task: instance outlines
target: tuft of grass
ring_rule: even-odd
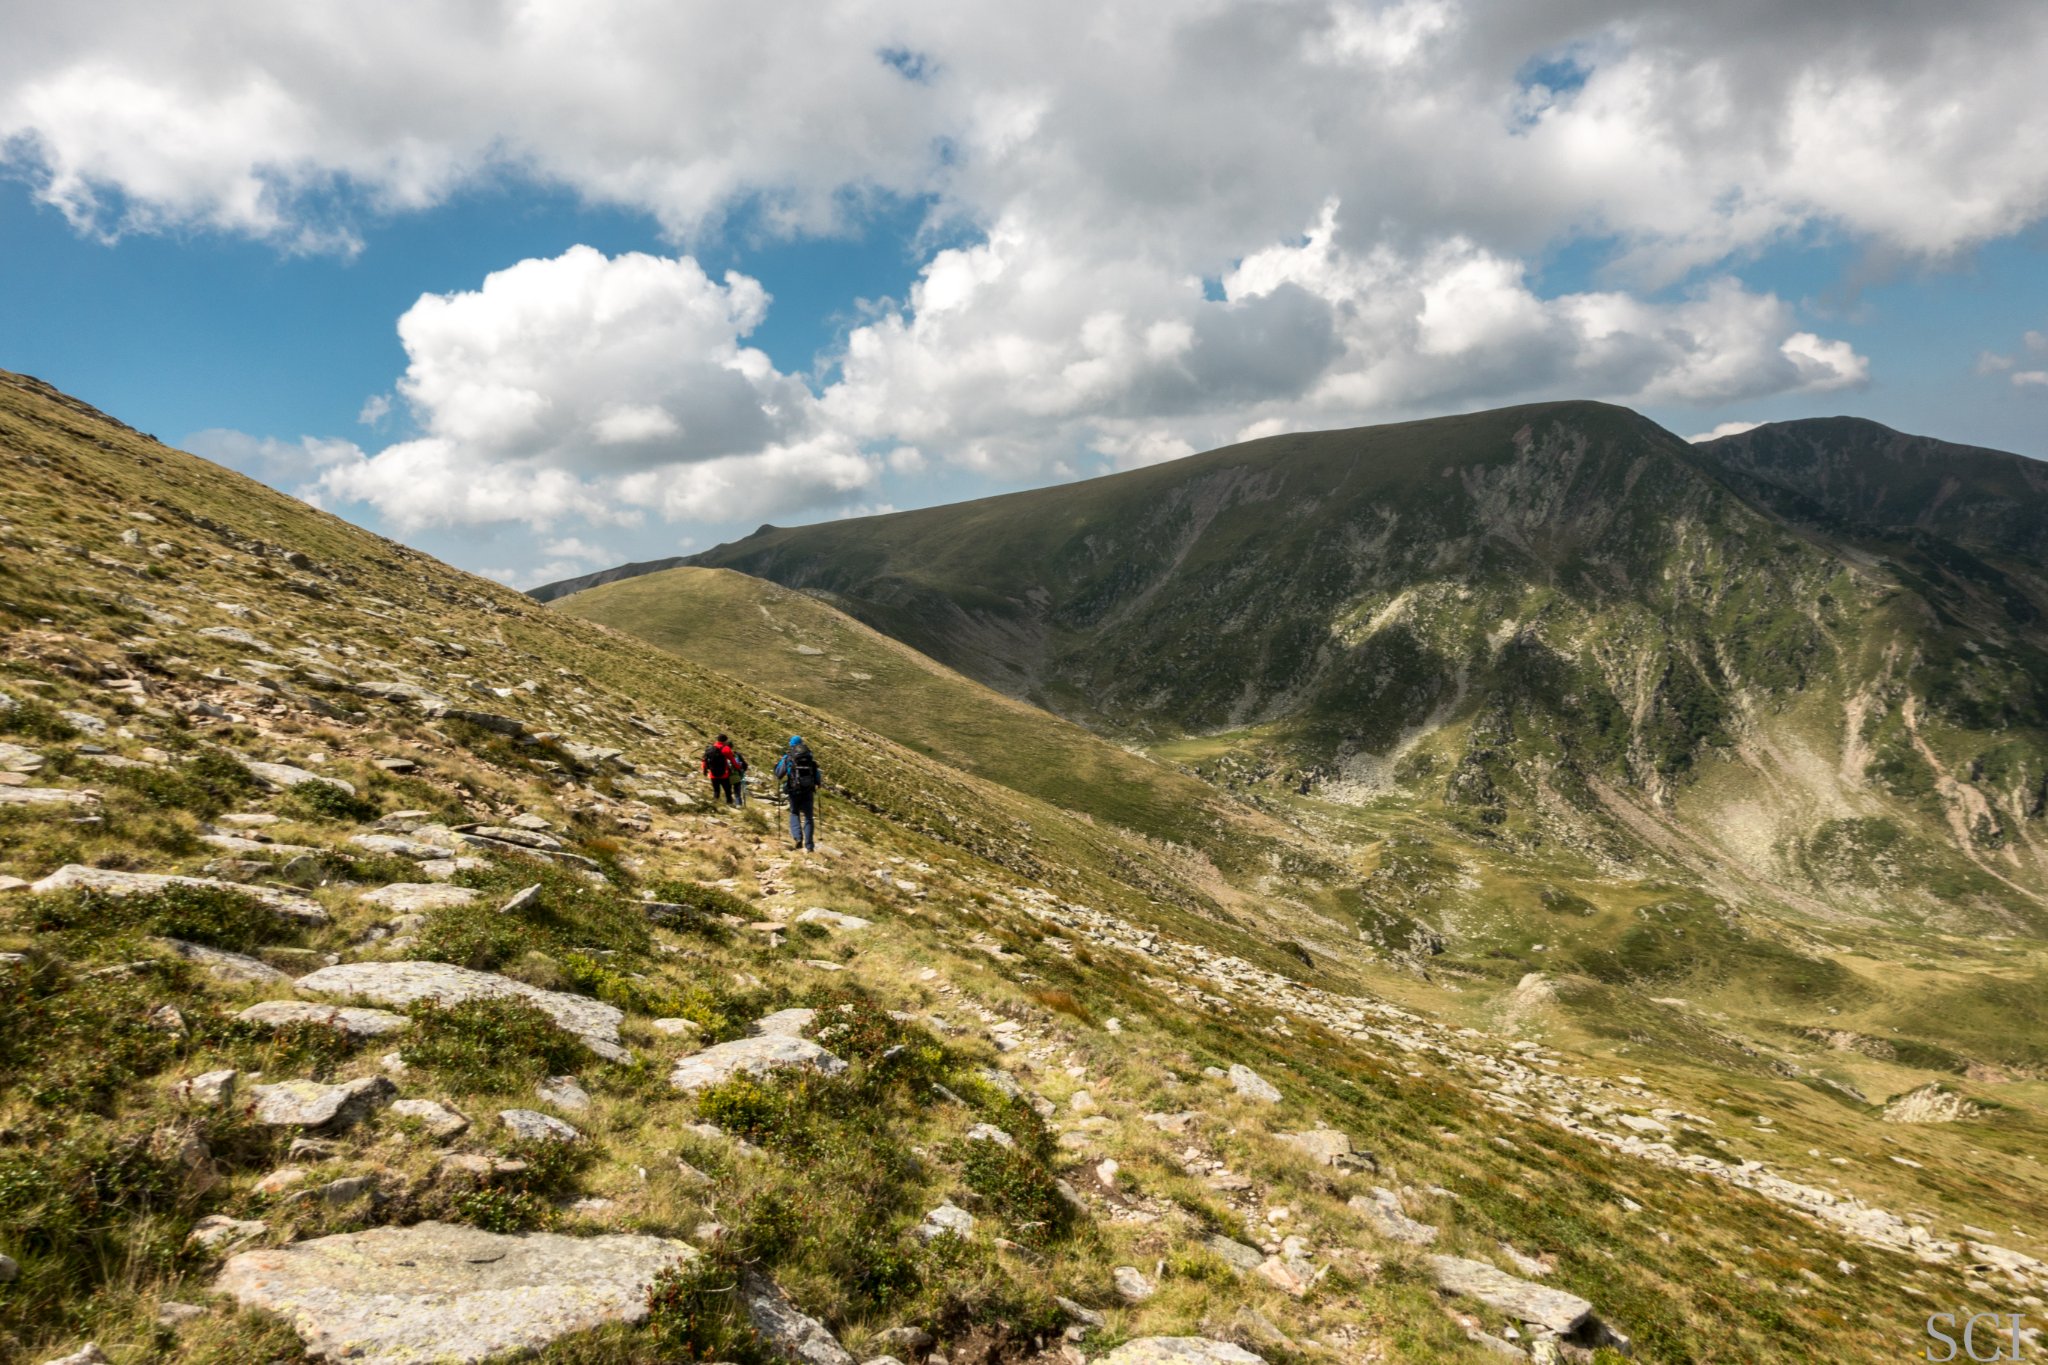
[[[412,1009],[413,1027],[405,1032],[399,1051],[402,1061],[433,1071],[459,1090],[505,1092],[523,1088],[548,1076],[574,1071],[589,1057],[581,1041],[561,1028],[543,1011],[523,999],[483,998],[443,1005],[429,1001]]]

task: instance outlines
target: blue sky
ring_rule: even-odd
[[[36,374],[132,423],[458,563],[520,584],[719,542],[759,525],[927,504],[1127,467],[1270,431],[1346,425],[1567,395],[1627,401],[1685,436],[1728,424],[1850,412],[1918,432],[2048,457],[2048,190],[2032,76],[2048,44],[2027,10],[1986,7],[1981,42],[1957,19],[1923,50],[1814,36],[1821,10],[1773,10],[1747,35],[1638,7],[1541,21],[1538,10],[1404,0],[1394,4],[1215,5],[1144,48],[1061,42],[1056,11],[977,25],[884,6],[738,28],[697,7],[621,7],[587,79],[531,31],[430,8],[391,12],[390,69],[331,65],[291,27],[325,6],[249,24],[225,8],[213,45],[172,33],[51,21],[0,63],[0,365]],[[400,68],[453,45],[476,67],[430,89]],[[1969,93],[1935,120],[1924,99],[1956,63],[1976,63]],[[1240,92],[1218,96],[1216,62],[1230,63]],[[1112,32],[1117,5],[1078,10]]]

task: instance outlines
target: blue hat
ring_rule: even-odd
[[[800,736],[792,736],[788,742],[788,747],[794,748],[800,746],[803,742]]]

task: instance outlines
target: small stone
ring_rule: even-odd
[[[965,1136],[967,1141],[991,1141],[1002,1147],[1014,1149],[1016,1144],[1013,1136],[997,1126],[986,1123],[978,1123],[969,1128]]]
[[[913,1354],[924,1351],[935,1342],[930,1332],[921,1327],[913,1325],[900,1325],[885,1330],[877,1334],[875,1340],[880,1345]]]
[[[45,1362],[45,1365],[110,1365],[109,1360],[93,1342],[88,1342],[77,1352]]]
[[[163,1032],[179,1035],[186,1033],[187,1027],[183,1015],[173,1005],[166,1004],[155,1007],[146,1017],[145,1022],[148,1027]]]
[[[534,1091],[538,1097],[556,1108],[571,1112],[584,1112],[590,1107],[591,1100],[589,1095],[573,1076],[557,1076],[548,1078],[537,1085]]]
[[[1370,1196],[1355,1196],[1347,1202],[1347,1207],[1363,1216],[1381,1236],[1411,1245],[1424,1246],[1433,1244],[1440,1234],[1436,1227],[1422,1223],[1406,1215],[1397,1194],[1383,1187],[1374,1187]]]
[[[528,1141],[555,1141],[569,1143],[581,1141],[583,1136],[579,1130],[557,1118],[536,1111],[524,1109],[512,1109],[499,1112],[501,1123],[517,1138]]]
[[[799,1365],[857,1365],[853,1358],[822,1324],[802,1312],[771,1282],[760,1276],[748,1275],[741,1281],[741,1294],[753,1326],[777,1352]]]
[[[702,1028],[696,1021],[678,1017],[664,1017],[650,1021],[649,1027],[665,1035],[687,1037],[695,1037],[701,1034]]]
[[[810,1040],[782,1035],[769,1035],[719,1044],[681,1059],[671,1073],[670,1082],[676,1089],[687,1092],[703,1089],[742,1073],[757,1076],[790,1069],[813,1069],[825,1075],[839,1075],[848,1069],[845,1062]]]
[[[295,1126],[319,1130],[342,1131],[392,1101],[396,1095],[395,1085],[382,1075],[331,1085],[305,1079],[253,1087],[255,1121],[270,1126]]]
[[[912,1229],[912,1234],[921,1241],[932,1242],[943,1236],[971,1237],[976,1221],[971,1214],[948,1201],[927,1212],[923,1223]]]
[[[439,1140],[449,1140],[459,1136],[470,1127],[470,1120],[459,1112],[439,1102],[425,1099],[401,1099],[390,1105],[389,1112],[393,1117],[417,1122],[429,1136]]]
[[[202,1105],[208,1109],[222,1109],[236,1100],[236,1073],[231,1070],[211,1070],[179,1083],[174,1090],[174,1095],[189,1105]]]
[[[165,1300],[160,1302],[158,1307],[157,1320],[161,1326],[172,1327],[206,1316],[208,1310],[202,1306],[178,1301]]]
[[[872,921],[857,916],[820,908],[810,908],[795,916],[795,923],[816,923],[843,932],[857,932],[872,927]]]
[[[267,1233],[267,1224],[254,1220],[238,1220],[222,1215],[210,1215],[199,1220],[187,1238],[187,1244],[210,1250],[218,1250],[248,1242]]]
[[[1228,1069],[1228,1079],[1239,1096],[1262,1103],[1278,1103],[1282,1098],[1281,1092],[1250,1068],[1239,1064],[1234,1064]]]
[[[1265,1258],[1264,1252],[1219,1234],[1213,1234],[1203,1244],[1240,1274],[1256,1270]]]
[[[543,889],[538,883],[526,887],[515,893],[500,907],[500,914],[518,914],[535,904],[540,898]]]
[[[257,1193],[269,1196],[285,1193],[297,1187],[306,1179],[308,1172],[302,1168],[288,1167],[273,1171],[258,1180],[252,1188]]]
[[[758,1037],[775,1036],[799,1037],[815,1024],[817,1011],[806,1008],[791,1008],[774,1012],[755,1021],[749,1027],[750,1036]]]
[[[19,1263],[10,1257],[0,1253],[0,1284],[11,1283],[18,1279],[20,1271]]]
[[[1154,1296],[1157,1288],[1137,1268],[1130,1266],[1117,1266],[1112,1273],[1113,1287],[1120,1298],[1129,1303],[1140,1303]]]

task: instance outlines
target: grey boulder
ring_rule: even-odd
[[[295,1127],[332,1132],[345,1130],[394,1100],[397,1089],[387,1077],[372,1076],[336,1085],[307,1080],[296,1080],[252,1087],[255,1121],[273,1127]]]
[[[537,1006],[565,1030],[579,1037],[592,1051],[608,1061],[630,1061],[630,1055],[619,1041],[618,1026],[624,1015],[618,1008],[581,996],[544,990],[503,976],[437,962],[403,961],[344,963],[318,970],[296,980],[295,989],[306,994],[362,998],[400,1007],[431,999],[446,1005],[477,998],[518,998]]]
[[[1518,1321],[1547,1330],[1572,1343],[1588,1347],[1614,1345],[1626,1350],[1628,1340],[1595,1317],[1591,1302],[1562,1290],[1518,1279],[1489,1264],[1445,1255],[1430,1255],[1425,1260],[1441,1289],[1477,1300]]]
[[[846,1072],[847,1063],[812,1041],[780,1033],[719,1044],[681,1059],[670,1074],[671,1084],[680,1091],[691,1092],[714,1085],[741,1074],[764,1076],[778,1071],[809,1069],[829,1076]]]
[[[371,1008],[333,1006],[309,1001],[275,1000],[254,1004],[237,1015],[239,1022],[267,1028],[275,1028],[301,1024],[314,1024],[334,1028],[352,1037],[365,1038],[381,1037],[411,1028],[411,1020],[402,1015]]]

